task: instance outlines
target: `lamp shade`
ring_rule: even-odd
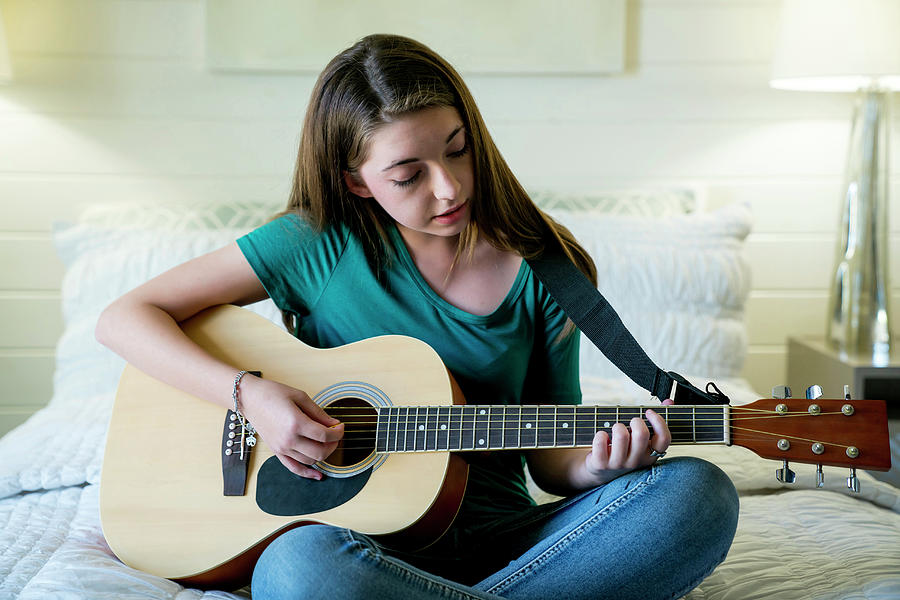
[[[776,42],[770,85],[775,88],[796,90],[853,92],[862,88],[877,87],[889,90],[900,90],[900,0],[783,0],[780,27]]]
[[[12,80],[12,67],[8,50],[6,39],[5,29],[3,21],[2,12],[0,12],[0,83],[6,82]]]

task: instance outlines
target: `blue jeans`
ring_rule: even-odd
[[[252,582],[253,597],[259,599],[448,599],[553,599],[604,598],[653,600],[679,598],[695,587],[725,558],[736,530],[739,500],[730,479],[714,465],[698,459],[685,457],[662,460],[650,468],[628,473],[604,485],[551,504],[540,505],[480,530],[476,536],[454,531],[422,554],[403,554],[383,548],[371,538],[349,530],[325,525],[301,526],[280,536],[264,551],[255,569]]]

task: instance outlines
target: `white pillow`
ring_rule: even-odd
[[[700,374],[713,378],[736,377],[740,373],[746,353],[747,339],[744,317],[744,308],[750,287],[750,268],[743,254],[743,242],[750,230],[752,220],[749,207],[743,204],[733,204],[712,212],[653,217],[606,215],[594,212],[555,210],[549,213],[570,230],[595,260],[598,272],[598,287],[648,354],[660,367],[686,374]],[[620,378],[622,374],[582,335],[581,371],[584,376]]]
[[[124,362],[113,353],[95,341],[93,331],[101,311],[117,297],[166,270],[190,259],[229,244],[244,233],[244,229],[176,231],[160,229],[111,229],[83,223],[77,225],[57,228],[54,238],[60,255],[67,267],[62,284],[62,304],[65,328],[56,349],[55,393],[50,405],[115,390]],[[270,301],[268,309],[271,316],[277,313]]]

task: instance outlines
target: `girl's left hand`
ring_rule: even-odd
[[[647,425],[637,416],[630,421],[630,429],[620,422],[613,425],[611,438],[605,431],[598,431],[595,435],[590,453],[586,456],[584,466],[591,479],[598,485],[605,483],[626,472],[651,465],[657,461],[658,457],[650,454],[652,449],[661,454],[667,450],[671,442],[671,434],[665,421],[653,409],[648,409],[645,414],[653,429],[653,434],[651,438]],[[668,405],[674,404],[672,400],[667,400],[662,403]]]

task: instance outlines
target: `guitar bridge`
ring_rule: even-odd
[[[252,448],[253,445],[248,443],[248,438],[241,422],[233,410],[227,410],[223,430],[221,456],[222,454],[223,496],[243,496],[246,492],[246,485]],[[261,371],[247,371],[257,377],[261,377]]]

